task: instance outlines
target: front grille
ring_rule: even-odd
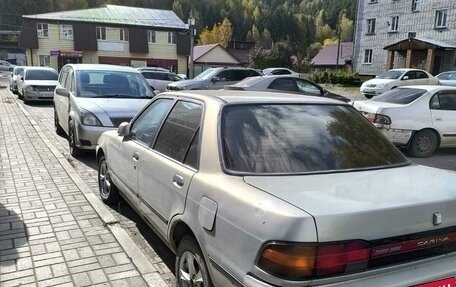
[[[117,127],[123,122],[131,122],[129,121],[133,118],[129,117],[128,118],[122,117],[124,118],[110,118],[111,121],[115,127]]]
[[[33,88],[38,91],[43,92],[52,92],[54,91],[56,86],[34,86]]]

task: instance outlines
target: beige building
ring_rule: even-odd
[[[34,66],[49,66],[59,70],[67,63],[98,63],[123,65],[137,67],[149,66],[166,68],[178,73],[187,73],[188,59],[190,52],[190,39],[187,26],[173,11],[130,7],[111,5],[106,5],[99,8],[68,11],[23,16],[23,24],[20,43],[21,47],[26,50],[27,64]]]
[[[195,46],[193,56],[195,75],[199,74],[205,70],[212,67],[220,67],[237,66],[241,66],[241,63],[231,54],[224,48],[219,44],[210,44],[208,45],[203,45]]]

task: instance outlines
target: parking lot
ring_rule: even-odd
[[[27,112],[23,115],[28,118],[28,121],[34,121],[38,125],[42,132],[44,137],[64,156],[76,173],[81,177],[94,193],[98,195],[97,172],[97,166],[94,153],[88,153],[77,159],[70,156],[68,149],[68,143],[67,139],[57,135],[54,129],[54,111],[52,103],[41,103],[25,105],[16,96],[10,95],[16,100],[10,104],[18,104]],[[122,202],[119,205],[111,207],[112,212],[120,223],[122,227],[126,230],[136,243],[145,253],[151,261],[159,266],[161,275],[169,286],[174,285],[174,255],[148,227],[136,213],[126,203]],[[410,158],[412,162],[416,163],[444,169],[456,170],[456,148],[438,150],[432,157],[422,159]],[[354,94],[352,90],[346,93],[342,90],[338,93],[344,93],[344,95],[353,99],[360,99],[360,95]],[[0,85],[6,86],[6,76],[1,79]],[[61,176],[67,176],[63,172]]]

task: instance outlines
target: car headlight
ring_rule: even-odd
[[[81,114],[82,124],[90,126],[102,126],[102,125],[99,119],[92,113],[86,110],[82,110]]]
[[[32,86],[26,86],[25,89],[25,91],[30,92],[34,90]]]

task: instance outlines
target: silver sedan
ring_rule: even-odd
[[[411,164],[381,133],[350,105],[331,99],[262,92],[219,91],[163,92],[147,105],[131,122],[121,124],[117,131],[107,131],[100,137],[97,147],[98,172],[100,194],[103,201],[113,205],[121,196],[129,202],[176,254],[176,286],[245,286],[250,287],[299,286],[411,286],[441,280],[456,280],[456,173]]]

